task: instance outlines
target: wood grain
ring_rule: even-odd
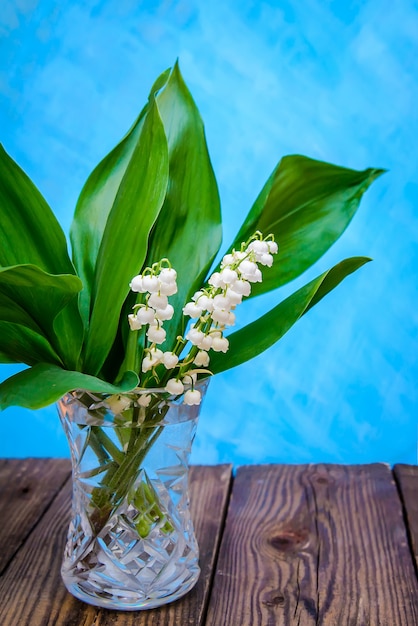
[[[239,468],[235,481],[211,596],[207,619],[207,626],[284,626],[299,625],[344,626],[418,626],[418,585],[403,523],[401,504],[389,467],[379,464],[365,466],[316,465],[312,466],[254,466]]]
[[[407,522],[412,553],[414,554],[416,564],[418,569],[418,466],[399,464],[394,466],[394,474],[399,488],[402,501],[404,506],[405,516]]]
[[[0,547],[0,575],[17,550],[23,543],[35,524],[36,524],[70,475],[71,471],[70,460],[60,459],[52,462],[48,459],[0,459]]]
[[[65,485],[29,537],[24,547],[17,554],[0,581],[0,624],[7,626],[97,626],[111,625],[125,626],[134,624],[138,626],[201,625],[203,621],[210,588],[210,582],[224,518],[231,477],[231,466],[192,467],[190,478],[191,509],[201,553],[202,576],[194,589],[182,599],[162,609],[140,612],[119,612],[97,609],[80,602],[68,594],[61,581],[60,569],[70,509],[70,484]],[[49,461],[53,467],[56,461]]]

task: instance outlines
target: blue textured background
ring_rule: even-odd
[[[0,141],[40,188],[68,233],[77,196],[90,171],[124,134],[142,107],[154,78],[179,57],[182,72],[201,111],[222,200],[226,247],[280,156],[296,152],[358,169],[373,166],[390,169],[367,193],[351,226],[334,248],[302,279],[291,285],[292,290],[346,256],[366,254],[375,258],[300,321],[281,342],[253,361],[212,380],[203,410],[193,454],[193,462],[315,462],[417,462],[418,194],[417,161],[418,115],[418,8],[414,0],[335,0],[208,2],[189,0],[150,2],[134,0],[54,2],[50,0],[2,0],[0,12]],[[67,455],[67,446],[53,407],[33,413],[12,407],[0,416],[0,456]],[[239,308],[240,321],[249,321],[277,301],[277,293]],[[18,368],[1,366],[0,377],[5,377]]]

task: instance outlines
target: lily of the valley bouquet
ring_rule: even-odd
[[[121,142],[99,163],[86,182],[79,197],[70,234],[72,255],[70,259],[64,234],[41,193],[2,148],[0,152],[0,360],[5,363],[23,363],[29,367],[0,384],[0,407],[20,405],[34,410],[65,398],[63,412],[71,412],[74,401],[81,403],[87,416],[78,426],[71,444],[81,454],[89,444],[101,469],[90,470],[88,523],[92,533],[101,536],[124,498],[129,498],[125,515],[144,541],[158,528],[161,535],[171,536],[176,520],[174,512],[169,513],[162,494],[148,476],[138,477],[148,452],[159,438],[171,401],[188,408],[200,405],[204,379],[251,359],[274,344],[304,314],[349,275],[370,259],[363,257],[348,258],[288,296],[260,318],[234,332],[241,302],[274,290],[298,277],[321,257],[343,233],[357,209],[362,195],[381,170],[356,171],[300,156],[286,156],[279,162],[246,216],[219,264],[214,266],[222,238],[220,203],[200,115],[177,66],[157,78],[144,109]],[[102,426],[110,412],[113,416],[112,437]]]

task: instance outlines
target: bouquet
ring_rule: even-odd
[[[265,315],[234,332],[233,328],[240,302],[277,289],[301,275],[333,245],[350,223],[368,186],[383,172],[377,168],[357,171],[296,155],[282,158],[265,184],[219,263],[215,264],[222,240],[220,201],[199,112],[176,65],[156,79],[144,108],[124,138],[93,170],[79,196],[70,233],[72,254],[70,259],[65,235],[41,193],[0,145],[0,363],[24,363],[27,367],[0,384],[0,409],[15,405],[36,409],[57,401],[76,461],[74,474],[81,482],[74,493],[86,506],[76,502],[63,573],[68,588],[81,599],[117,608],[127,600],[112,599],[125,582],[126,557],[120,557],[120,546],[141,543],[130,584],[133,606],[156,606],[162,597],[179,597],[197,578],[196,550],[189,531],[180,532],[178,494],[170,498],[168,493],[183,475],[183,468],[173,469],[182,457],[179,453],[170,465],[151,478],[145,460],[164,430],[170,405],[180,403],[195,416],[207,378],[249,360],[274,344],[307,312],[346,277],[371,259],[364,257],[347,258],[280,301]],[[190,572],[181,576],[188,581],[180,593],[170,577],[175,544],[181,563],[188,559]],[[76,404],[81,405],[84,417],[74,427],[67,422]],[[102,570],[115,550],[123,566],[113,564],[102,580]],[[158,551],[143,544],[158,536]],[[166,444],[172,453],[179,448],[172,440]],[[164,552],[156,569],[154,554]],[[178,538],[189,532],[186,544]],[[111,414],[112,430],[106,429]]]

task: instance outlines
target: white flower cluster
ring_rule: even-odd
[[[131,330],[139,330],[144,326],[148,326],[146,335],[151,345],[146,351],[142,364],[142,372],[146,372],[152,369],[156,364],[163,363],[167,369],[174,368],[178,362],[178,357],[171,352],[163,352],[155,346],[163,343],[166,338],[166,332],[163,326],[163,321],[172,319],[174,312],[173,306],[168,303],[168,296],[178,293],[176,281],[177,273],[172,267],[160,267],[164,260],[152,267],[146,269],[144,274],[135,276],[130,283],[130,287],[133,292],[145,294],[145,302],[134,305],[135,313],[127,315]]]
[[[156,346],[162,344],[167,337],[162,322],[173,318],[174,309],[168,302],[168,296],[177,293],[176,274],[166,258],[145,270],[143,274],[133,278],[130,284],[131,290],[145,295],[144,302],[134,305],[135,313],[128,315],[131,330],[139,330],[144,326],[148,326],[146,334],[149,344],[145,349],[141,367],[143,373],[151,372],[159,384],[155,367],[164,365],[167,371],[177,369],[176,374],[170,376],[165,385],[165,390],[172,395],[184,395],[184,404],[200,404],[201,393],[194,387],[199,372],[211,373],[206,369],[210,363],[209,349],[218,352],[227,352],[229,345],[228,339],[223,335],[225,328],[235,324],[235,309],[245,296],[249,296],[251,291],[251,283],[262,282],[262,274],[257,264],[270,267],[273,262],[273,254],[277,253],[278,247],[270,235],[265,240],[258,231],[247,243],[242,244],[241,250],[225,255],[221,263],[220,271],[213,274],[209,279],[207,287],[196,292],[191,300],[183,308],[183,314],[195,320],[184,337],[178,337],[173,351],[164,352]],[[179,357],[188,341],[192,345],[188,354],[179,362]],[[144,396],[143,403],[149,402],[148,396]],[[190,388],[185,391],[185,386]]]
[[[249,296],[251,291],[251,283],[262,282],[262,274],[257,264],[271,267],[273,260],[273,256],[278,250],[277,244],[272,240],[263,240],[261,233],[256,233],[255,238],[251,240],[249,244],[243,244],[240,251],[233,251],[223,257],[220,268],[220,272],[216,272],[209,278],[208,287],[195,293],[191,302],[187,303],[183,309],[183,313],[196,321],[190,328],[185,338],[198,348],[194,361],[195,365],[208,367],[210,359],[208,352],[210,349],[217,352],[227,352],[229,345],[228,339],[222,335],[225,328],[235,324],[235,309],[245,296]]]

